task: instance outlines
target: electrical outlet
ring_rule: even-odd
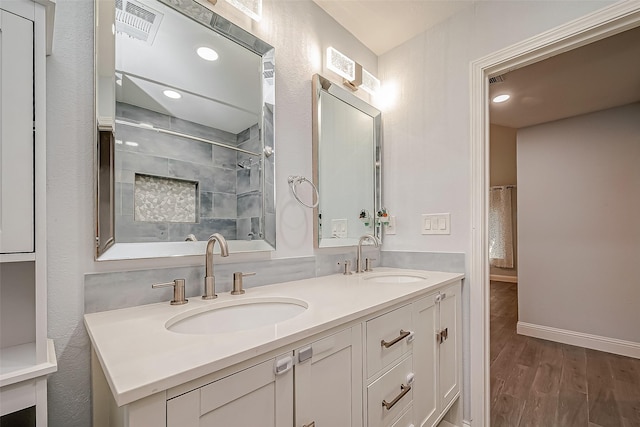
[[[442,214],[421,214],[421,234],[450,234],[450,213],[444,213]]]
[[[331,222],[332,237],[337,238],[346,238],[348,234],[348,219],[333,219]]]
[[[389,216],[389,223],[385,225],[385,235],[395,235],[396,233],[396,217],[394,216]]]

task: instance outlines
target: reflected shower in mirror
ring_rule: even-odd
[[[372,234],[380,239],[381,235],[377,214],[381,207],[381,112],[346,90],[317,74],[313,78],[314,162],[314,180],[318,188],[320,201],[315,214],[315,232],[317,247],[356,246],[361,235]]]
[[[204,241],[215,231],[229,240],[232,251],[268,250],[275,248],[274,155],[274,48],[192,0],[115,0],[115,76],[113,206],[116,244]],[[180,251],[169,255],[189,254],[199,251],[199,246],[172,245]],[[153,245],[145,245],[153,253]]]

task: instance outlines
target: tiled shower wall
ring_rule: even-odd
[[[198,240],[205,240],[214,232],[219,232],[228,239],[248,239],[250,233],[259,234],[262,198],[259,158],[207,143],[157,132],[153,130],[117,124],[116,129],[115,193],[116,223],[116,242],[144,242],[183,241],[188,234],[194,234]],[[196,193],[195,222],[149,221],[139,221],[134,217],[135,174],[172,179],[194,183],[197,188]],[[116,103],[116,118],[138,123],[147,123],[159,128],[170,130],[211,140],[257,152],[261,151],[258,124],[238,134],[233,134],[127,104]],[[250,167],[238,168],[238,164],[244,161]],[[162,185],[168,185],[164,179]]]

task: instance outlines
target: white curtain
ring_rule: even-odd
[[[512,217],[512,187],[491,187],[490,192],[489,215],[489,249],[490,265],[495,267],[504,268],[514,268],[513,240]]]

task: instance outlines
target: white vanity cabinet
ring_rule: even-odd
[[[243,427],[252,426],[275,427],[291,427],[293,410],[293,384],[292,355],[284,355],[266,361],[174,398],[167,400],[167,427]]]
[[[413,318],[416,336],[414,344],[414,353],[416,382],[414,394],[415,398],[421,404],[415,406],[416,427],[431,427],[440,419],[442,414],[447,411],[455,399],[459,396],[461,372],[461,303],[460,299],[461,287],[459,282],[433,294],[429,295],[413,303]]]
[[[149,425],[175,427],[247,427],[253,425],[281,427],[431,427],[442,421],[461,427],[460,381],[461,367],[460,316],[461,274],[430,272],[434,278],[419,285],[371,284],[365,275],[346,279],[340,275],[299,281],[253,289],[247,301],[285,296],[306,301],[309,311],[281,324],[216,337],[188,336],[167,332],[163,325],[190,308],[157,304],[137,308],[85,315],[85,323],[98,357],[92,357],[94,427],[118,426],[139,427]],[[146,346],[138,346],[136,337],[145,332],[154,349],[167,347],[167,354],[156,351],[145,353]],[[147,378],[137,379],[125,374],[145,370],[149,356],[157,361],[144,372]],[[120,333],[125,322],[129,327],[126,336],[116,344],[111,337]],[[222,295],[212,306],[239,301]],[[184,372],[172,363],[176,360],[193,364]],[[198,313],[206,307],[207,302],[193,302]],[[105,359],[114,370],[104,376]],[[273,342],[264,336],[275,335]],[[341,292],[342,299],[333,298]]]
[[[297,349],[295,353],[295,427],[322,427],[341,426],[362,427],[362,362],[361,325],[352,327],[318,340]]]

